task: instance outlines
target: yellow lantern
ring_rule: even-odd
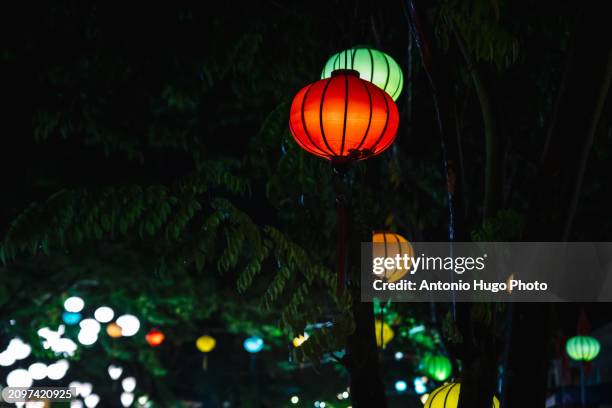
[[[460,394],[460,383],[448,383],[432,391],[426,401],[424,408],[457,408]],[[499,408],[500,403],[496,396],[493,396],[492,408]]]
[[[295,348],[300,347],[309,337],[308,333],[304,333],[303,335],[300,335],[296,337],[292,340],[292,343]]]
[[[121,327],[117,324],[113,322],[112,322],[107,325],[106,330],[107,334],[112,338],[118,338],[122,336],[122,331]]]
[[[202,365],[203,370],[207,370],[207,354],[215,348],[216,344],[216,340],[211,336],[207,335],[203,335],[196,340],[196,346],[198,350],[204,353]]]
[[[381,320],[375,320],[375,334],[377,346],[381,348],[381,343],[383,348],[392,340],[394,336],[394,332],[392,328],[386,323],[382,323]]]
[[[403,236],[390,232],[381,231],[373,233],[372,240],[373,246],[373,258],[395,258],[399,255],[402,260],[400,264],[391,269],[385,269],[385,272],[381,276],[384,281],[389,282],[394,282],[400,279],[406,275],[412,265],[411,259],[414,257],[414,251],[411,244]],[[406,258],[406,263],[403,262]]]
[[[196,346],[198,350],[204,353],[206,353],[210,352],[214,349],[216,345],[216,341],[213,337],[206,335],[199,337],[196,341]]]

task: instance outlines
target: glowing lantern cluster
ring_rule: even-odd
[[[600,352],[600,344],[598,340],[589,336],[576,336],[569,339],[566,344],[566,349],[567,353],[573,360],[587,362],[594,360]]]
[[[425,404],[424,408],[457,408],[460,394],[460,383],[449,383],[438,388],[431,392]],[[499,408],[500,404],[498,398],[494,395],[491,408]]]
[[[452,365],[450,361],[446,356],[440,355],[430,355],[425,358],[424,363],[424,369],[428,376],[433,379],[440,382],[444,381],[449,378],[452,371]]]
[[[341,51],[330,57],[324,67],[321,77],[322,79],[329,78],[335,70],[348,69],[358,71],[361,78],[370,82],[387,92],[394,101],[398,99],[403,87],[403,76],[402,71],[398,63],[390,56],[382,52],[375,49],[364,47],[353,47],[353,48]]]
[[[414,251],[411,244],[403,237],[401,235],[390,232],[374,232],[372,238],[372,254],[373,258],[394,258],[399,255],[401,257],[407,256],[411,260],[414,256]],[[386,269],[381,276],[386,282],[394,282],[400,279],[406,275],[411,267],[410,263],[405,267],[404,263],[400,262],[399,269],[396,264],[394,268]]]
[[[395,103],[387,93],[375,85],[359,78],[359,72],[351,70],[337,70],[332,73],[330,78],[323,79],[306,86],[297,93],[291,106],[289,124],[292,135],[298,144],[307,151],[336,163],[344,163],[368,158],[380,154],[393,143],[399,123],[399,114]]]
[[[380,347],[382,346],[383,348],[392,340],[394,336],[394,332],[392,328],[386,323],[382,323],[381,320],[375,320],[375,334],[377,346]]]

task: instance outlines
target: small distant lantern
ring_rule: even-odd
[[[452,365],[450,361],[446,356],[440,355],[430,355],[424,358],[424,369],[427,374],[433,379],[440,382],[444,381],[450,377],[452,370]]]
[[[395,388],[398,393],[402,393],[406,391],[408,387],[406,381],[400,380],[399,380],[395,382]]]
[[[106,330],[107,333],[109,337],[114,338],[118,338],[122,336],[122,330],[120,326],[113,322],[107,325]]]
[[[196,347],[200,352],[204,353],[203,360],[202,364],[203,370],[207,370],[207,357],[208,353],[214,349],[216,345],[216,340],[212,336],[204,335],[199,337],[196,341]]]
[[[196,341],[196,346],[198,350],[204,353],[208,353],[210,352],[215,348],[216,344],[216,340],[212,337],[208,335],[206,335],[199,337]]]
[[[154,347],[158,346],[164,341],[165,337],[164,333],[157,329],[153,329],[149,331],[145,337],[145,339],[150,346]]]
[[[292,343],[295,348],[299,347],[306,341],[307,341],[310,336],[309,337],[308,333],[303,333],[305,334],[301,334],[293,339],[292,342]]]
[[[425,404],[424,408],[457,408],[460,394],[460,383],[448,383],[436,389],[430,393]],[[500,403],[497,397],[493,396],[492,408],[499,408]]]
[[[373,258],[395,258],[399,255],[402,259],[406,258],[406,263],[402,260],[399,265],[395,264],[393,268],[386,270],[379,276],[387,282],[394,282],[405,276],[409,271],[412,266],[412,260],[414,256],[414,251],[412,246],[407,239],[400,235],[395,233],[382,231],[373,232],[372,239],[372,254]]]
[[[259,337],[255,336],[253,336],[246,339],[245,340],[243,344],[244,349],[248,352],[254,354],[259,352],[263,349],[264,343],[263,339]]]
[[[595,359],[598,355],[600,351],[600,344],[598,340],[590,336],[584,336],[576,336],[569,339],[566,344],[566,350],[569,357],[576,361],[589,362]]]
[[[369,81],[389,94],[394,101],[398,99],[404,83],[402,70],[398,63],[389,55],[376,49],[365,47],[355,47],[339,52],[330,57],[324,67],[321,78],[329,78],[334,70],[347,69],[358,71],[361,79]]]
[[[394,332],[392,328],[386,323],[381,322],[381,320],[375,320],[375,334],[377,346],[383,348],[392,340],[394,336]]]
[[[81,313],[77,312],[73,312],[65,311],[62,315],[62,319],[66,325],[75,325],[79,323],[81,319]]]

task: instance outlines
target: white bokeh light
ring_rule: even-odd
[[[122,367],[113,365],[111,363],[108,368],[108,372],[109,376],[112,380],[116,380],[121,376],[123,371]]]
[[[98,339],[98,333],[93,331],[84,330],[80,330],[78,336],[78,340],[81,344],[86,346],[93,345]]]
[[[84,398],[85,407],[89,408],[93,408],[97,406],[100,400],[100,397],[96,394],[93,394],[93,393]]]
[[[6,380],[6,384],[10,387],[25,387],[30,388],[33,382],[32,378],[28,371],[24,369],[15,369],[8,374]]]
[[[116,321],[117,325],[121,327],[122,330],[121,335],[127,337],[135,335],[138,331],[140,327],[140,323],[138,318],[133,315],[126,314],[119,317]]]
[[[47,365],[43,363],[38,362],[32,364],[28,367],[28,371],[33,380],[41,380],[47,377]]]
[[[99,333],[101,328],[101,327],[100,323],[96,320],[95,319],[87,318],[88,319],[83,319],[79,324],[81,330],[91,332]]]
[[[15,360],[21,360],[27,358],[31,353],[31,348],[29,344],[25,343],[19,338],[12,338],[9,343],[6,350]]]
[[[94,316],[97,321],[101,323],[106,323],[110,322],[113,318],[114,316],[114,312],[110,307],[106,306],[102,306],[98,308],[94,311]]]
[[[122,387],[125,392],[132,392],[135,390],[136,386],[136,379],[133,377],[127,377],[122,380]]]
[[[59,380],[63,378],[66,374],[70,366],[68,360],[63,359],[51,364],[47,368],[47,377],[52,380]]]
[[[131,406],[134,400],[134,394],[129,392],[123,392],[121,395],[120,400],[123,407],[127,407]]]
[[[16,360],[13,355],[12,355],[7,351],[9,350],[6,350],[0,353],[0,366],[8,367],[14,364]]]
[[[81,383],[77,381],[74,381],[69,384],[68,388],[75,388],[75,391],[78,396],[85,397],[89,396],[92,393],[93,389],[93,385],[90,383]]]
[[[57,354],[63,354],[67,356],[73,356],[78,348],[77,344],[72,340],[68,338],[61,338],[55,345],[51,347],[53,351]]]
[[[70,404],[70,408],[83,408],[83,403],[82,401],[77,399],[78,400],[72,400]]]
[[[65,300],[64,305],[65,310],[69,312],[76,313],[80,312],[84,307],[84,302],[82,298],[76,296],[72,296]]]

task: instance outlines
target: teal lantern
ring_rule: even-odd
[[[248,352],[253,354],[257,353],[262,350],[263,346],[264,346],[264,342],[262,338],[256,336],[252,336],[244,340],[243,345],[244,349]]]
[[[333,71],[337,70],[348,69],[358,71],[361,79],[371,82],[388,93],[395,102],[402,91],[403,83],[403,73],[398,63],[390,56],[382,52],[375,49],[364,47],[354,47],[349,49],[342,51],[330,57],[324,67],[321,77],[323,79],[330,78]]]
[[[590,362],[596,358],[600,351],[600,344],[598,340],[589,336],[576,336],[569,339],[566,344],[566,351],[571,359],[578,361]]]
[[[66,325],[76,325],[81,319],[82,318],[81,313],[76,312],[72,312],[65,311],[62,315],[62,319]]]
[[[424,363],[424,369],[428,376],[433,379],[440,382],[444,381],[449,378],[452,372],[452,365],[450,361],[446,356],[440,355],[430,355],[425,358]]]

